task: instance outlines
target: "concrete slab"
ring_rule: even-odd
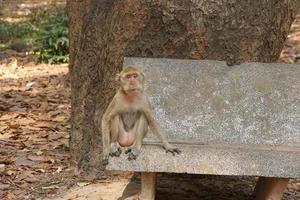
[[[166,156],[163,150],[151,145],[145,145],[139,159],[130,163],[125,157],[110,159],[110,163],[107,169],[112,169],[136,171],[153,171],[187,173],[272,176],[287,177],[299,177],[300,159],[300,65],[255,63],[247,63],[240,65],[228,67],[225,62],[218,61],[136,58],[126,58],[123,66],[137,66],[144,71],[146,78],[146,91],[150,99],[156,118],[172,143],[177,143],[183,150],[182,156]],[[144,143],[154,143],[158,141],[154,134],[149,133]]]
[[[264,148],[260,147],[224,146],[212,144],[210,145],[175,145],[183,151],[180,155],[173,156],[170,154],[166,154],[164,150],[157,145],[145,144],[139,157],[134,161],[128,161],[127,156],[123,153],[119,158],[111,157],[109,161],[108,170],[136,171],[141,172],[145,171],[150,172],[170,172],[179,173],[202,174],[233,175],[261,176],[272,177],[288,177],[300,178],[300,150],[290,149],[291,150],[284,149]]]

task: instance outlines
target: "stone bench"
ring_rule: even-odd
[[[300,65],[253,63],[247,63],[230,67],[225,62],[217,61],[137,58],[126,58],[123,66],[136,66],[142,69],[146,77],[146,90],[155,113],[155,117],[167,135],[169,141],[182,150],[181,155],[173,156],[164,152],[154,134],[150,133],[144,140],[141,155],[134,161],[128,161],[123,153],[119,158],[111,157],[106,170],[116,170],[142,172],[141,180],[142,184],[141,199],[146,200],[155,198],[155,185],[156,173],[161,172],[200,174],[251,176],[261,176],[256,186],[255,191],[257,199],[280,199],[288,182],[288,178],[300,178]]]

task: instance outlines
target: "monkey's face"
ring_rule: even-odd
[[[128,72],[121,75],[120,80],[121,86],[124,92],[129,94],[131,93],[135,93],[143,91],[144,83],[144,78],[142,74],[137,71],[131,71],[133,72]]]

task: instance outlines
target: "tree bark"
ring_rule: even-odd
[[[202,0],[184,1],[168,0],[170,1],[156,0],[93,0],[88,10],[85,6],[87,1],[75,1],[68,0],[68,4],[70,20],[70,43],[71,47],[70,70],[72,89],[72,95],[71,136],[70,145],[73,158],[78,161],[79,166],[86,172],[102,174],[104,168],[101,162],[102,142],[100,124],[102,115],[115,92],[115,86],[113,82],[114,75],[121,69],[123,56],[160,57],[194,59],[203,59],[226,60],[229,65],[238,64],[247,61],[274,62],[278,59],[292,22],[300,5],[300,0],[270,0],[254,1],[244,0],[240,1],[216,0],[208,1]]]
[[[68,0],[66,5],[68,14],[69,22],[69,43],[70,45],[69,50],[70,54],[69,69],[69,73],[71,81],[72,87],[72,91],[74,91],[74,82],[76,82],[76,78],[74,70],[74,61],[78,54],[79,41],[81,33],[81,30],[83,23],[84,16],[88,13],[91,4],[91,0]],[[80,157],[80,153],[77,148],[80,144],[82,140],[83,134],[78,132],[73,125],[72,130],[70,136],[70,149],[77,149],[71,153],[74,161],[77,161]],[[72,92],[71,96],[72,102],[72,108],[76,108],[76,93]],[[71,121],[74,121],[79,116],[74,113],[77,109],[72,109],[71,117]]]

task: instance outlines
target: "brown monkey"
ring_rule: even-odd
[[[159,137],[163,144],[163,148],[168,152],[170,152],[174,155],[180,153],[180,150],[171,146],[168,142],[165,135],[160,128],[154,118],[152,112],[149,101],[144,92],[144,76],[138,68],[131,67],[127,67],[118,74],[116,78],[120,85],[120,87],[113,99],[106,110],[102,118],[103,153],[103,160],[104,164],[107,164],[109,155],[114,156],[119,156],[121,153],[121,147],[128,147],[128,150],[124,153],[128,154],[128,160],[136,159],[140,151],[142,145],[142,141],[148,132],[148,128],[151,128]]]

